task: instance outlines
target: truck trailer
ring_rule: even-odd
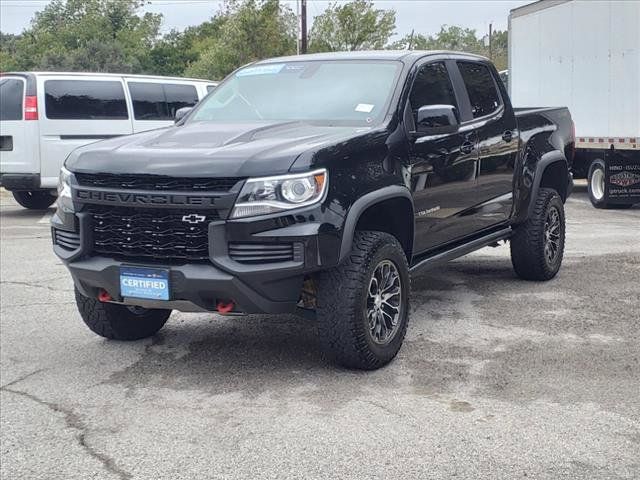
[[[640,1],[605,1],[543,0],[511,10],[509,18],[509,91],[514,107],[537,105],[560,105],[569,107],[576,127],[576,140],[573,167],[574,178],[587,178],[589,197],[595,208],[625,208],[640,202]]]

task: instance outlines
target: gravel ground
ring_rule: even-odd
[[[514,278],[506,246],[482,250],[414,280],[411,322],[403,349],[392,365],[372,373],[349,372],[324,364],[320,356],[312,322],[297,318],[256,316],[224,318],[210,314],[173,314],[165,328],[153,339],[130,343],[106,341],[92,334],[82,323],[74,305],[71,278],[51,251],[47,215],[22,210],[6,194],[0,195],[1,249],[1,392],[1,479],[135,479],[432,478],[640,478],[640,207],[624,211],[602,211],[591,208],[583,187],[567,203],[568,230],[565,263],[558,277],[549,283],[529,283]]]

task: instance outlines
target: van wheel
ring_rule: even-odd
[[[116,340],[138,340],[152,336],[162,328],[171,314],[171,310],[155,309],[146,309],[141,307],[121,305],[113,303],[103,302],[93,298],[86,297],[75,287],[75,299],[81,317],[90,330],[103,337]]]
[[[349,368],[371,370],[384,366],[394,358],[402,345],[408,324],[410,279],[406,256],[397,239],[390,234],[374,231],[360,231],[355,234],[351,253],[338,267],[319,273],[317,280],[317,316],[319,336],[325,355],[330,361]]]
[[[605,201],[605,166],[604,161],[600,159],[595,159],[590,166],[588,176],[588,192],[591,203],[595,208],[606,209],[626,209],[633,206],[630,204],[610,204]]]
[[[16,191],[12,192],[14,199],[22,206],[27,209],[42,210],[46,209],[54,203],[57,197],[53,195],[47,190],[38,190],[34,191]]]
[[[559,195],[554,189],[540,187],[535,203],[533,212],[526,222],[516,227],[510,241],[511,260],[514,270],[519,277],[528,280],[544,281],[553,278],[559,270],[562,262],[565,242],[565,221],[564,206]]]

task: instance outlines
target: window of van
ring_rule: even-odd
[[[79,119],[92,120],[106,120],[128,119],[128,113],[123,88],[121,82],[113,81],[64,80],[46,80],[45,85],[45,101],[46,115],[48,119],[75,120]]]
[[[142,82],[129,82],[128,84],[133,104],[134,116],[135,120],[173,120],[178,109],[195,105],[198,101],[197,89],[192,85],[150,83]]]
[[[0,120],[4,121],[21,120],[23,113],[23,90],[24,84],[23,80],[14,78],[0,78]]]

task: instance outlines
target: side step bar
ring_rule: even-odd
[[[410,274],[419,274],[484,247],[490,245],[499,241],[508,239],[512,233],[511,227],[500,230],[478,238],[445,251],[436,253],[421,260],[410,268]]]

